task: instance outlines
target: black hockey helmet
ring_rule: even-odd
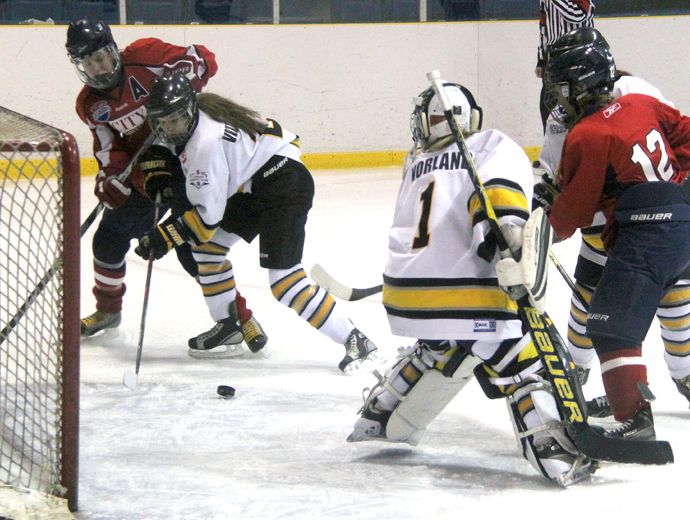
[[[589,46],[609,50],[610,46],[602,34],[596,29],[592,27],[581,27],[572,30],[562,35],[547,48],[547,52],[546,59],[553,58],[567,51],[578,47]]]
[[[196,91],[190,79],[179,70],[171,74],[159,77],[153,83],[147,104],[147,120],[149,125],[158,138],[167,143],[175,145],[184,145],[191,135],[198,119],[198,111]]]
[[[575,47],[553,56],[546,62],[545,81],[545,104],[550,110],[554,110],[558,105],[562,105],[564,115],[570,122],[581,116],[586,112],[608,101],[616,76],[616,69],[614,60],[608,48],[586,45]]]
[[[84,17],[71,22],[68,26],[66,48],[71,61],[75,66],[82,81],[93,88],[104,90],[112,89],[118,83],[121,76],[122,68],[121,58],[109,26],[98,18]]]

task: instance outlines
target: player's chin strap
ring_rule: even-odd
[[[535,307],[530,287],[525,287],[528,293],[517,300],[520,318],[527,329],[544,366],[546,376],[555,389],[554,396],[560,413],[566,422],[568,432],[578,449],[587,456],[595,460],[604,460],[627,463],[650,464],[664,464],[673,462],[673,454],[670,444],[664,441],[637,441],[606,437],[599,429],[595,429],[588,425],[585,401],[579,381],[575,373],[575,367],[562,339],[546,313],[539,312]],[[461,154],[477,195],[496,239],[501,258],[513,257],[509,246],[500,228],[496,214],[479,177],[476,166],[457,122],[438,71],[431,71],[427,75],[444,110],[444,114]]]

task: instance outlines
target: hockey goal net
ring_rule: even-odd
[[[68,501],[70,511],[77,509],[79,377],[79,155],[75,139],[69,134],[0,106],[0,328],[0,483],[0,516],[10,516],[13,510],[8,497],[12,491],[26,509],[38,493],[47,497],[47,503]],[[44,518],[55,518],[60,515],[51,513]]]

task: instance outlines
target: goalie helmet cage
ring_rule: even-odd
[[[78,147],[73,135],[0,106],[0,324],[3,328],[0,332],[0,483],[3,491],[16,490],[15,496],[44,495],[48,502],[66,502],[71,511],[77,510],[79,398],[79,261],[80,249],[79,218],[80,202],[79,198],[80,170]]]

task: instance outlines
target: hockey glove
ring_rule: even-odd
[[[498,282],[500,286],[512,299],[516,300],[529,293],[530,299],[539,312],[544,311],[548,267],[547,260],[549,251],[553,238],[553,232],[548,219],[542,208],[534,210],[523,229],[522,254],[517,260],[511,257],[500,259],[496,266]]]
[[[555,184],[552,179],[548,174],[544,173],[542,176],[542,180],[534,186],[532,202],[532,210],[539,208],[544,208],[544,211],[548,213],[556,198],[560,193],[560,189]]]
[[[137,246],[134,251],[139,256],[148,261],[152,253],[155,260],[160,259],[174,247],[180,246],[187,242],[188,238],[188,234],[186,226],[176,219],[171,217],[162,223],[154,230],[141,237]]]
[[[155,200],[159,192],[162,200],[167,200],[173,198],[173,179],[175,175],[183,176],[178,158],[168,148],[158,145],[152,145],[142,153],[139,164],[143,177],[144,190],[150,199]]]
[[[128,200],[131,194],[131,188],[127,186],[114,175],[107,175],[101,170],[96,177],[95,194],[99,200],[109,209],[116,209],[124,205]]]

